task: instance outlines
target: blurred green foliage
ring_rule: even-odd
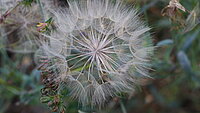
[[[168,5],[169,1],[167,0],[126,0],[130,4],[134,3],[135,7],[139,8],[143,15],[142,18],[147,21],[152,28],[152,34],[154,41],[154,45],[157,46],[152,64],[154,71],[151,72],[153,79],[148,80],[144,80],[144,82],[149,81],[146,85],[142,86],[142,89],[140,90],[130,98],[121,98],[123,99],[116,98],[102,110],[95,110],[95,113],[170,113],[200,113],[200,49],[200,18],[198,0],[181,0],[180,2],[187,10],[196,12],[196,18],[191,17],[187,19],[188,13],[182,13],[186,21],[186,27],[174,28],[174,26],[178,26],[171,22],[169,18],[161,16],[161,10]],[[32,59],[31,55],[26,56],[24,55],[15,54],[4,49],[2,42],[0,44],[0,113],[3,113],[17,104],[25,106],[28,105],[32,106],[37,105],[42,106],[39,101],[40,95],[40,90],[42,87],[40,80],[40,73],[33,68],[30,69],[26,67],[22,66],[23,59],[27,57]],[[67,113],[90,113],[92,109],[79,107],[76,102],[66,99],[68,104],[67,109]],[[5,37],[1,36],[1,42]],[[32,0],[25,1],[26,5],[28,1]],[[29,62],[34,62],[30,60]]]

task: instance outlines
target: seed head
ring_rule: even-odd
[[[55,61],[53,66],[59,70],[58,76],[65,84],[70,91],[71,97],[79,100],[84,105],[91,104],[100,106],[113,97],[121,93],[130,93],[134,92],[135,87],[139,82],[140,78],[145,77],[149,77],[148,71],[150,66],[149,62],[154,48],[151,43],[151,39],[148,32],[150,29],[139,19],[137,11],[131,7],[128,7],[118,0],[115,3],[110,0],[77,0],[75,1],[68,1],[70,7],[64,10],[51,11],[55,16],[55,24],[57,28],[57,32],[55,32],[50,35],[44,35],[48,41],[44,42],[35,55],[36,61],[42,57],[46,57],[49,59],[60,59]]]
[[[33,52],[38,49],[37,48],[36,42],[37,42],[39,34],[36,28],[37,23],[42,21],[42,19],[39,10],[38,11],[39,6],[35,4],[32,5],[32,7],[28,7],[18,3],[18,6],[17,4],[10,9],[9,11],[9,15],[7,15],[2,26],[5,30],[5,36],[7,36],[6,41],[7,47],[8,47],[7,49],[15,52],[19,52],[26,53]]]

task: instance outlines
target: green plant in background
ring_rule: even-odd
[[[3,49],[1,49],[0,52],[1,57],[0,62],[1,60],[0,77],[0,105],[1,105],[0,109],[0,113],[4,113],[4,112],[12,107],[13,104],[30,104],[38,103],[39,93],[40,95],[40,89],[43,87],[39,84],[40,78],[40,76],[38,71],[36,70],[34,70],[28,75],[22,72],[22,71],[24,67],[16,68],[19,66],[17,65],[22,65],[19,59],[20,59],[20,57],[16,57],[17,61],[15,62],[10,58],[8,57],[7,52]],[[15,103],[11,100],[16,99]]]

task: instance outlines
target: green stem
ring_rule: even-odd
[[[122,100],[120,100],[120,105],[122,112],[123,113],[127,113],[124,103],[123,104]]]

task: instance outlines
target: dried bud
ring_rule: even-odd
[[[179,0],[172,0],[168,3],[170,4],[163,9],[161,14],[164,16],[168,16],[172,18],[178,13],[178,9],[182,10],[182,11],[186,12],[186,10],[179,2]]]

